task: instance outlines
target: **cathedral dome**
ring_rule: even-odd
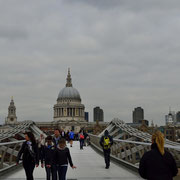
[[[68,73],[66,81],[67,81],[66,86],[67,87],[65,87],[60,91],[58,96],[58,100],[68,99],[77,100],[81,101],[80,95],[77,89],[73,88],[72,85],[71,79],[70,70],[68,70]]]
[[[59,93],[58,98],[59,100],[66,99],[70,99],[81,100],[79,92],[74,88],[72,87],[64,87]]]

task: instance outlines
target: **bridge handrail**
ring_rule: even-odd
[[[133,144],[137,144],[151,146],[151,143],[142,142],[134,141],[127,140],[117,139],[113,139],[114,141],[119,142],[129,143]],[[180,150],[180,144],[179,146],[175,146],[167,145],[165,143],[164,147],[166,148]],[[100,137],[96,135],[90,134],[92,136],[96,137],[100,139]]]
[[[0,146],[2,146],[14,144],[25,142],[25,140],[21,140],[17,141],[9,142],[0,143]]]

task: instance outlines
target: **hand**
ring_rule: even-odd
[[[38,165],[40,164],[36,164],[36,167],[40,166]]]
[[[51,165],[46,165],[47,168],[51,168]]]
[[[44,164],[42,162],[41,167],[44,168]]]
[[[77,167],[73,165],[72,168],[73,169],[77,168]]]

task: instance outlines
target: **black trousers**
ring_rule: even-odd
[[[26,175],[26,179],[29,180],[34,180],[33,176],[33,172],[35,167],[35,163],[31,162],[23,162],[23,166],[25,170]]]
[[[108,149],[103,149],[104,153],[104,156],[106,167],[109,167],[110,165],[110,155],[111,149],[110,148]]]
[[[80,139],[80,149],[83,149],[84,141],[84,139]]]
[[[50,180],[51,175],[52,173],[52,180],[57,180],[57,169],[56,165],[52,165],[50,168],[46,167],[45,166],[46,172],[46,179],[49,180]]]
[[[58,172],[59,180],[66,180],[66,175],[68,166],[58,166],[57,169],[58,167]]]

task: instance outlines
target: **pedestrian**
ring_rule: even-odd
[[[61,132],[61,137],[63,138],[67,138],[65,137],[66,135],[64,130],[63,129]]]
[[[86,144],[86,139],[88,135],[87,134],[85,130],[82,131],[82,132],[84,136],[83,146],[86,146],[87,142]]]
[[[68,144],[70,140],[69,137],[69,129],[66,134],[66,140]]]
[[[41,160],[42,156],[42,150],[45,144],[45,138],[43,134],[41,134],[39,139],[37,140],[38,146],[39,160]]]
[[[34,136],[32,132],[26,132],[25,135],[25,140],[27,140],[23,143],[21,148],[19,152],[17,157],[16,164],[19,164],[19,161],[22,155],[23,155],[22,160],[23,166],[25,171],[26,177],[27,180],[34,180],[33,175],[33,173],[35,166],[38,167],[39,163],[38,149],[36,141]]]
[[[66,175],[68,167],[68,161],[70,165],[73,169],[77,167],[75,166],[74,166],[72,161],[70,153],[69,148],[66,147],[66,143],[65,139],[62,138],[59,142],[59,145],[55,152],[55,158],[57,166],[58,172],[59,180],[66,180]]]
[[[106,166],[105,168],[108,169],[110,166],[110,159],[111,147],[113,144],[113,139],[109,134],[108,130],[105,130],[104,134],[101,138],[100,141],[100,145],[101,145],[103,149],[105,162]]]
[[[70,147],[72,147],[74,138],[74,133],[72,129],[71,132],[69,134],[70,143]]]
[[[55,129],[54,132],[53,142],[55,147],[55,149],[58,145],[61,137],[60,134],[60,130],[59,129]]]
[[[52,180],[57,180],[57,170],[54,158],[55,147],[53,141],[51,140],[53,140],[52,136],[48,136],[46,139],[45,145],[44,146],[42,150],[42,154],[41,165],[42,169],[45,165],[46,175],[46,179],[49,180],[50,180],[51,175],[52,176]]]
[[[80,130],[79,135],[80,146],[80,150],[83,150],[84,140],[84,135],[82,130]]]
[[[54,132],[53,142],[54,144],[55,149],[58,147],[60,139],[61,139],[60,130],[59,129],[55,129]],[[53,172],[55,177],[57,177],[57,169],[56,164],[53,168]]]
[[[145,153],[141,159],[140,161],[139,168],[139,173],[142,178],[150,180],[161,180],[159,179],[166,180],[173,180],[173,177],[177,175],[178,171],[175,160],[174,159],[172,155],[168,152],[164,150],[164,136],[160,131],[156,131],[152,136],[152,141],[151,150]]]

